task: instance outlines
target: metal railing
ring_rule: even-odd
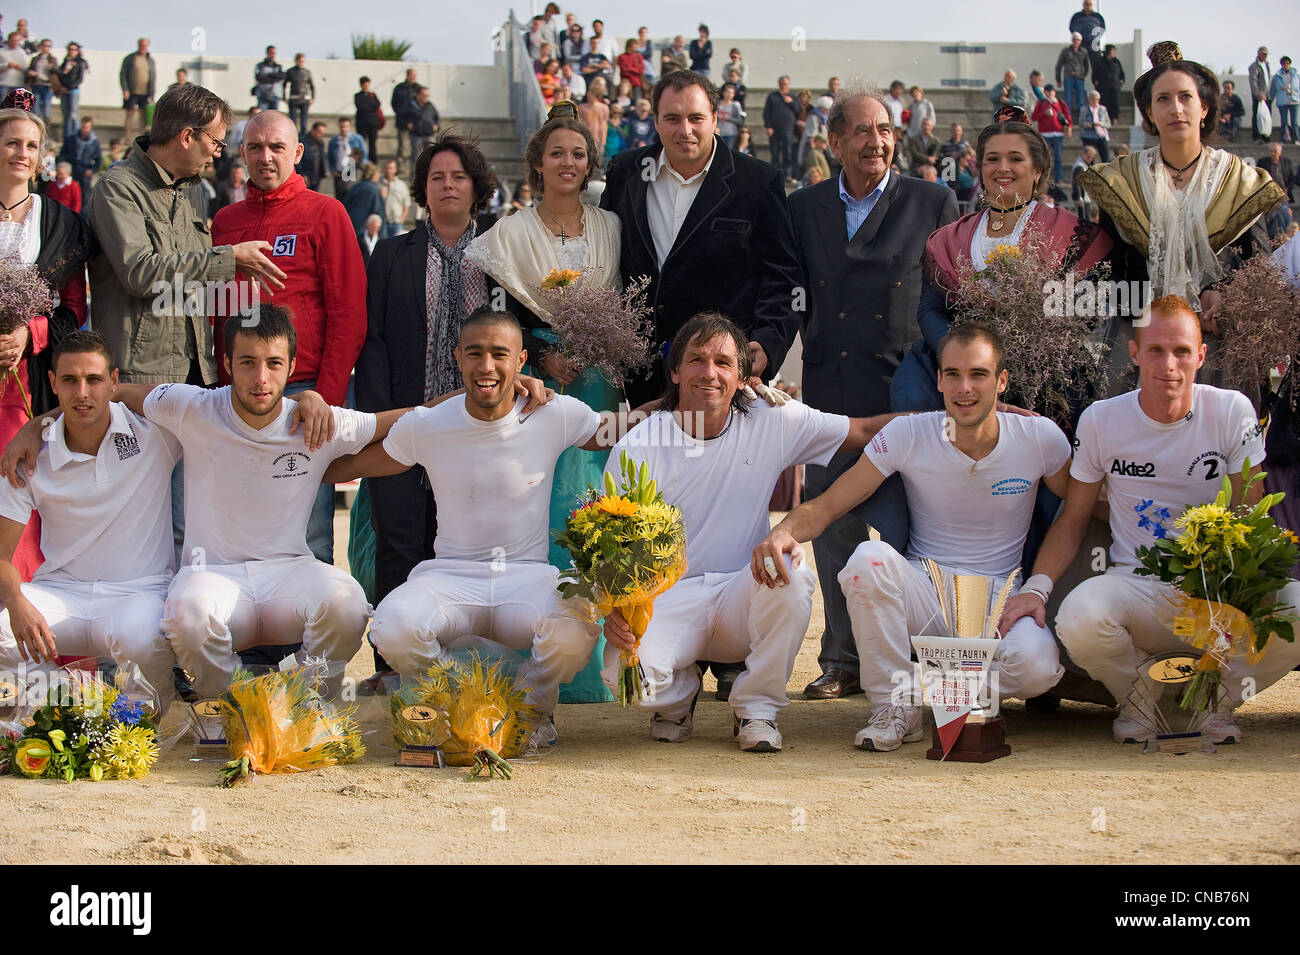
[[[531,135],[546,121],[547,111],[524,38],[524,28],[517,20],[512,8],[508,20],[501,26],[506,35],[505,58],[504,65],[507,71],[510,109],[522,153]]]

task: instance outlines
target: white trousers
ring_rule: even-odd
[[[937,594],[920,561],[912,563],[883,541],[867,541],[860,544],[838,577],[847,604],[860,661],[860,681],[872,708],[888,703],[895,687],[912,687],[915,669],[911,659],[911,636],[923,634],[939,636],[951,635],[943,620]],[[1001,698],[1029,699],[1048,691],[1065,675],[1051,631],[1027,617],[1019,619],[1000,641],[990,669],[990,688],[996,687]],[[995,594],[1006,578],[997,578],[994,583]]]
[[[403,676],[416,676],[439,660],[466,635],[477,635],[514,650],[532,650],[519,675],[520,682],[529,689],[527,701],[545,715],[555,711],[560,684],[571,680],[587,663],[600,633],[598,625],[580,618],[556,590],[558,570],[549,564],[523,561],[497,565],[493,562],[436,558],[419,563],[405,583],[388,594],[376,609],[370,638],[383,657]]]
[[[790,569],[791,583],[773,590],[756,583],[748,567],[730,574],[710,573],[681,580],[655,600],[653,617],[640,643],[639,656],[649,688],[640,707],[674,720],[686,715],[700,686],[699,660],[746,664],[746,668],[735,681],[729,700],[736,715],[743,719],[774,719],[789,702],[786,688],[811,617],[812,597],[818,580],[807,564],[801,562],[798,568]],[[616,688],[619,669],[619,649],[607,643],[603,676],[610,689]]]
[[[321,657],[332,663],[331,674],[341,683],[341,670],[359,649],[370,610],[361,586],[345,571],[309,556],[183,569],[176,576],[168,593],[162,629],[181,665],[192,675],[194,687],[201,697],[213,697],[226,690],[239,660],[235,652],[257,646],[302,642],[301,657]]]
[[[1130,566],[1112,566],[1106,573],[1083,581],[1063,599],[1056,620],[1057,631],[1071,658],[1093,677],[1103,683],[1120,704],[1125,702],[1138,676],[1138,664],[1143,657],[1160,652],[1186,649],[1189,645],[1171,631],[1172,612],[1169,598],[1179,593],[1175,588],[1152,577],[1134,575]],[[1243,656],[1234,658],[1223,669],[1223,687],[1233,705],[1276,682],[1300,663],[1300,639],[1291,644],[1273,637],[1259,663],[1248,664]],[[1300,608],[1300,582],[1291,581],[1278,595],[1282,603]]]
[[[120,667],[134,662],[159,696],[160,705],[165,708],[175,692],[171,670],[174,660],[160,629],[167,583],[167,577],[153,577],[136,581],[114,582],[46,581],[21,584],[23,595],[41,612],[54,635],[57,653],[64,656],[111,657]],[[11,628],[9,611],[0,612],[0,671],[14,674],[16,687],[26,686],[29,674],[57,669],[53,664],[23,662]]]

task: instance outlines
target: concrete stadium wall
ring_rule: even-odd
[[[714,37],[713,80],[718,81],[730,48],[739,48],[749,71],[749,88],[773,88],[779,75],[790,75],[793,88],[824,89],[827,79],[834,74],[846,82],[852,77],[885,87],[894,79],[929,89],[957,87],[986,89],[999,81],[1007,68],[1015,70],[1020,84],[1026,87],[1029,71],[1039,69],[1051,83],[1058,52],[1069,43],[1064,33],[1059,43],[985,43],[973,41],[953,41],[949,43],[828,40],[818,39],[733,39]],[[1130,82],[1146,68],[1141,32],[1137,32],[1126,43],[1111,37]]]
[[[323,114],[352,113],[360,76],[370,76],[374,90],[391,121],[390,99],[393,88],[404,79],[407,68],[417,69],[420,83],[429,87],[432,100],[441,114],[451,117],[505,117],[510,114],[505,73],[493,66],[308,58],[305,65],[312,73],[317,93],[312,111]],[[187,53],[153,52],[157,73],[157,96],[174,82],[176,69],[186,67],[191,82],[209,88],[230,102],[236,113],[244,112],[257,102],[251,92],[254,68],[259,59],[244,57],[221,57]],[[91,68],[82,87],[82,106],[103,108],[121,105],[122,99],[118,78],[121,63],[128,51],[85,50],[83,54]],[[286,69],[292,66],[293,51],[285,45],[278,60]]]

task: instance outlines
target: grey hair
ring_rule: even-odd
[[[862,99],[871,99],[879,103],[892,123],[892,112],[886,101],[886,93],[875,85],[851,79],[848,84],[842,86],[829,112],[826,123],[827,129],[839,136],[843,136],[845,123],[844,112],[849,103]]]

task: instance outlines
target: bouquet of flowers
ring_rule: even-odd
[[[62,671],[44,703],[31,714],[31,723],[21,732],[11,730],[0,742],[0,762],[6,772],[16,772],[26,777],[61,779],[69,783],[75,779],[137,779],[147,776],[159,756],[154,713],[144,701],[149,695],[123,689],[106,684],[95,675],[76,670]]]
[[[1252,257],[1230,275],[1220,286],[1222,298],[1216,319],[1220,341],[1213,362],[1222,371],[1226,385],[1250,392],[1267,382],[1271,367],[1282,366],[1300,352],[1300,290],[1290,283],[1286,274],[1271,252],[1264,251]],[[1295,408],[1298,389],[1291,387],[1291,408]]]
[[[966,264],[958,270],[957,289],[951,296],[955,326],[976,320],[994,328],[1002,340],[1012,383],[1006,400],[1040,411],[1062,424],[1070,419],[1070,396],[1089,394],[1104,396],[1105,382],[1100,360],[1103,348],[1098,335],[1102,314],[1110,307],[1096,301],[1095,291],[1089,303],[1083,290],[1094,290],[1109,276],[1109,263],[1101,263],[1082,275],[1071,275],[1063,283],[1060,265],[1042,236],[1027,226],[1018,245],[998,245],[981,264]],[[1048,294],[1054,288],[1062,290],[1060,295]]]
[[[566,598],[581,597],[589,602],[593,617],[602,617],[618,607],[640,643],[653,615],[653,600],[679,580],[686,570],[685,533],[681,511],[665,502],[643,462],[639,470],[624,451],[619,459],[623,475],[619,488],[607,472],[603,492],[590,488],[581,506],[566,518],[564,532],[553,532],[557,542],[572,555],[572,566],[561,573],[559,590]],[[618,696],[624,707],[644,696],[644,676],[635,647],[622,652]]]
[[[50,286],[39,274],[34,267],[24,265],[14,257],[0,259],[0,335],[11,334],[21,327],[26,327],[34,316],[47,315],[54,304]],[[30,399],[15,368],[9,367],[0,381],[0,397],[10,380],[18,387],[29,419],[33,416]]]
[[[1245,504],[1247,490],[1266,475],[1259,473],[1246,482],[1239,502],[1234,506],[1228,477],[1212,503],[1189,508],[1172,523],[1177,533],[1171,536],[1161,521],[1148,521],[1156,540],[1154,546],[1138,548],[1139,574],[1153,576],[1178,588],[1181,593],[1174,600],[1174,632],[1203,652],[1194,675],[1178,703],[1182,709],[1202,712],[1218,708],[1222,679],[1220,667],[1233,657],[1243,655],[1253,663],[1265,652],[1270,634],[1290,642],[1294,640],[1295,608],[1280,603],[1275,593],[1290,581],[1290,569],[1300,557],[1296,534],[1276,525],[1267,512],[1285,497],[1282,493],[1266,495],[1252,508]],[[1146,516],[1151,502],[1145,501],[1136,508]],[[1249,473],[1250,463],[1247,459],[1243,473]]]
[[[237,670],[230,686],[219,698],[226,737],[233,758],[221,771],[221,785],[228,787],[252,775],[304,771],[331,765],[353,762],[366,752],[354,717],[355,707],[338,707],[322,698],[316,684],[317,667],[307,666],[288,671],[274,671],[258,677],[245,670]]]
[[[648,317],[651,311],[645,300],[649,279],[645,277],[632,281],[624,291],[581,284],[583,272],[556,269],[541,282],[539,298],[551,313],[550,325],[559,337],[558,353],[580,367],[597,369],[616,387],[620,387],[630,372],[646,367],[653,356]]]
[[[476,652],[463,659],[450,658],[431,667],[420,680],[402,687],[391,697],[392,727],[398,745],[439,745],[449,766],[471,766],[470,780],[486,771],[489,777],[511,778],[510,759],[523,755],[537,714],[525,703],[526,689],[519,686],[505,661],[489,662]],[[412,718],[414,712],[419,712],[419,721]]]

